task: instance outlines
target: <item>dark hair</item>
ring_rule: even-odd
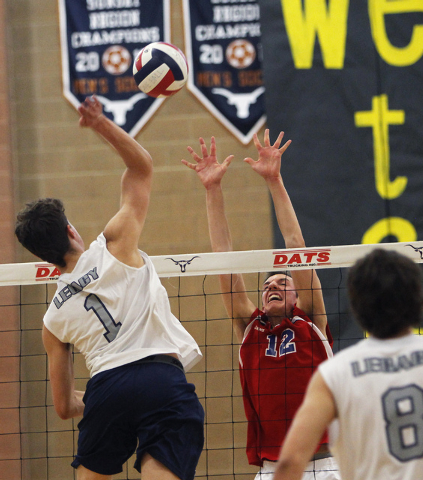
[[[64,258],[65,254],[69,251],[71,246],[67,233],[67,228],[68,222],[62,201],[57,199],[47,198],[30,202],[18,213],[15,229],[15,233],[20,243],[28,250],[35,255],[43,260],[65,268],[66,264]]]
[[[266,282],[268,279],[269,278],[275,275],[284,275],[292,278],[291,272],[288,270],[279,270],[281,271],[265,272],[264,273],[264,279],[262,283]]]
[[[264,283],[271,277],[277,275],[284,275],[292,279],[292,276],[290,271],[289,270],[285,270],[283,271],[279,271],[269,272],[265,273],[265,277],[262,283],[264,289]],[[296,296],[298,299],[298,291],[296,291]]]
[[[361,327],[376,337],[381,339],[394,337],[409,328],[418,326],[421,319],[423,304],[422,274],[419,266],[405,256],[390,250],[376,249],[358,261],[351,267],[348,278],[348,289],[351,307]]]

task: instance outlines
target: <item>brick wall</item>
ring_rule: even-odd
[[[56,196],[64,200],[69,218],[79,230],[87,244],[94,239],[119,206],[119,181],[122,170],[121,160],[93,132],[78,128],[78,112],[62,97],[60,46],[56,2],[29,0],[9,0],[9,20],[11,29],[13,66],[11,73],[12,108],[16,121],[13,131],[16,147],[13,157],[18,169],[19,207],[26,201],[37,197]],[[197,146],[199,136],[209,139],[212,134],[216,137],[221,159],[230,154],[237,156],[224,181],[228,217],[233,231],[234,245],[236,250],[271,248],[271,219],[268,195],[263,181],[242,160],[247,156],[255,156],[254,145],[243,146],[185,89],[167,100],[138,135],[136,139],[149,150],[154,159],[155,177],[150,209],[140,247],[151,255],[184,253],[210,251],[207,229],[205,206],[205,193],[195,174],[180,163],[181,158],[187,158],[186,145]],[[172,0],[172,42],[184,49],[183,33],[182,0]],[[33,257],[19,249],[19,260],[32,261]],[[262,233],[259,237],[256,233],[257,227]]]
[[[5,126],[0,136],[1,162],[10,165],[10,146],[6,128],[11,125],[13,166],[16,173],[14,192],[1,189],[3,204],[16,212],[27,201],[46,196],[59,197],[64,201],[69,219],[77,228],[88,245],[101,231],[119,206],[120,177],[124,168],[120,159],[94,132],[78,127],[78,112],[62,97],[61,63],[57,3],[46,0],[0,0],[0,19],[4,19],[1,8],[7,5],[9,76],[5,77],[4,62],[0,62],[0,108],[0,120]],[[198,150],[198,137],[203,136],[208,142],[212,135],[216,136],[220,161],[230,154],[236,156],[223,182],[228,217],[236,250],[265,249],[272,247],[271,215],[268,192],[264,183],[242,160],[247,156],[257,157],[254,145],[242,146],[186,89],[166,100],[136,138],[149,150],[154,160],[155,176],[149,212],[139,247],[151,255],[210,252],[205,204],[205,191],[194,173],[181,164],[181,158],[189,159],[186,148],[189,144]],[[184,50],[182,0],[171,0],[172,22],[172,42]],[[45,479],[46,462],[41,458],[25,464],[22,478]],[[226,357],[232,357],[230,320],[214,339],[216,345],[225,345]],[[14,219],[9,216],[4,222],[11,254],[2,258],[2,263],[14,261],[13,248],[16,243],[9,232]],[[72,473],[66,459],[66,466],[57,465],[57,477],[53,475],[54,466],[49,463],[50,478],[61,478]],[[24,375],[28,378],[43,376],[35,363],[26,365]],[[31,456],[44,441],[33,439],[25,439],[23,450],[33,448]],[[36,261],[33,256],[18,246],[16,261]],[[207,362],[221,362],[222,352],[216,347],[216,353],[207,349]],[[7,109],[6,77],[9,82],[11,122],[4,116]],[[38,316],[31,313],[32,329],[41,328],[41,306]],[[242,434],[240,461],[242,468],[248,468],[242,445],[246,438]],[[215,300],[220,319],[224,317],[220,296],[216,295]],[[62,447],[69,439],[50,441],[50,445]],[[0,33],[0,56],[5,54],[4,36]],[[42,351],[38,332],[34,331],[37,352]],[[5,389],[4,385],[0,385],[0,408]],[[6,185],[11,185],[10,167],[6,176]],[[62,422],[52,413],[48,422]],[[216,435],[215,442],[220,445],[226,442]],[[243,418],[241,402],[236,414]],[[18,478],[18,474],[7,476],[3,478]],[[216,381],[216,388],[220,388],[222,381]],[[202,389],[200,380],[196,387]]]
[[[0,480],[20,478],[20,448],[19,398],[19,312],[16,306],[18,290],[14,287],[3,287],[0,291],[1,320],[0,335]],[[10,117],[8,65],[10,51],[8,47],[6,24],[6,5],[4,0],[0,0],[0,205],[0,263],[11,263],[15,261],[15,242],[13,233],[14,217],[14,201],[12,151],[10,130],[12,123]]]

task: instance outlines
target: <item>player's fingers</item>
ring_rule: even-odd
[[[279,147],[284,136],[284,132],[282,132],[284,131],[280,132],[274,144],[273,143],[273,147],[278,148],[279,148]]]
[[[87,109],[82,106],[81,105],[78,109],[79,115],[80,113],[80,118],[85,118],[87,114]]]
[[[192,148],[193,147],[188,146],[187,149],[190,154],[195,161],[197,162],[201,160],[201,159]]]
[[[269,129],[266,129],[264,135],[264,145],[266,146],[270,146],[270,140]]]
[[[234,155],[230,155],[223,161],[222,165],[226,166],[224,167],[229,167],[229,166],[231,163],[234,157]]]
[[[200,137],[200,146],[203,158],[209,155],[208,154],[208,153],[206,144],[203,138]]]
[[[279,147],[279,151],[282,155],[283,154],[292,142],[292,140],[288,140],[280,149]]]
[[[213,135],[211,138],[210,151],[210,155],[212,156],[216,156],[216,145],[215,138]]]
[[[253,136],[253,138],[254,144],[257,150],[258,150],[263,147],[262,146],[260,142],[256,133]]]
[[[244,162],[249,164],[251,167],[255,162],[252,158],[248,157],[244,159]]]
[[[195,170],[196,168],[196,166],[194,164],[190,163],[187,161],[183,159],[182,158],[181,163],[182,163],[189,168]]]

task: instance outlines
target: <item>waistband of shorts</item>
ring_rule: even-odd
[[[132,364],[130,365],[135,365],[149,363],[161,363],[170,364],[178,368],[184,373],[184,369],[182,363],[177,359],[169,355],[163,354],[154,354],[156,355],[151,355],[138,360],[130,363]]]
[[[323,464],[324,466],[329,463],[330,466],[334,460],[333,455],[329,452],[323,452],[325,453],[315,454],[313,458],[307,465],[306,472],[312,471],[316,468]],[[276,466],[277,461],[263,460],[263,465],[261,468],[259,473],[265,474],[270,473],[274,473]],[[330,470],[323,468],[323,471],[329,471],[334,469],[331,466]],[[316,458],[317,454],[320,457]],[[333,460],[327,460],[331,458]],[[326,462],[322,462],[323,459]]]
[[[325,472],[338,472],[339,470],[338,466],[335,459],[332,455],[327,456],[329,457],[322,458],[315,460],[310,461],[307,465],[306,469],[303,471],[308,472],[320,471]],[[332,478],[338,478],[336,477],[331,477]]]
[[[325,452],[323,453],[315,453],[312,460],[319,460],[332,457],[332,454],[329,452]]]

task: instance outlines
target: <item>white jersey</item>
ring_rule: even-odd
[[[201,359],[202,355],[196,342],[171,312],[167,293],[160,280],[150,259],[144,252],[140,252],[145,263],[141,268],[134,268],[120,262],[107,250],[105,235],[101,234],[81,256],[72,272],[63,274],[59,278],[56,293],[44,317],[44,323],[47,329],[62,342],[72,344],[84,355],[87,367],[91,375],[135,361],[151,355],[175,353],[187,371]]]
[[[339,352],[335,357],[321,364],[319,370],[334,397],[339,419],[339,431],[335,439],[330,436],[331,448],[339,464],[342,480],[412,480],[423,479],[423,337],[412,335],[386,340],[371,338],[363,340],[357,344]]]

